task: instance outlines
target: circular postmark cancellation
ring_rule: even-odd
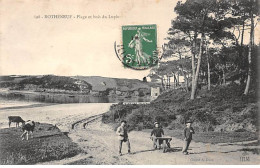
[[[138,70],[141,70],[150,68],[158,64],[159,58],[159,53],[160,53],[157,47],[157,28],[155,24],[150,24],[152,25],[132,25],[122,26],[122,44],[119,45],[115,43],[114,45],[117,56],[126,68],[127,67]]]

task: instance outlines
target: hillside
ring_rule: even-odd
[[[84,90],[91,90],[92,86],[88,83],[84,81],[78,80],[69,77],[63,76],[45,75],[43,76],[1,76],[0,79],[0,87],[9,88],[13,90],[31,90],[44,91],[44,89],[53,89],[66,90],[79,91],[83,89]]]
[[[150,89],[151,86],[156,86],[156,84],[143,82],[137,79],[125,79],[115,78],[111,78],[96,76],[75,76],[72,78],[83,80],[91,84],[93,88],[92,89],[92,90],[101,91],[105,91],[105,90],[110,88],[114,88],[120,91],[132,91],[140,89]]]
[[[160,96],[148,105],[126,105],[120,104],[112,106],[109,112],[103,116],[103,122],[115,124],[120,120],[124,119],[128,121],[130,129],[143,129],[152,128],[155,121],[160,122],[164,128],[178,130],[182,130],[184,125],[185,120],[193,120],[194,122],[193,126],[197,132],[203,132],[213,131],[218,132],[230,132],[234,131],[238,132],[245,131],[256,132],[258,125],[258,117],[257,96],[255,91],[251,91],[248,96],[243,96],[243,86],[231,84],[230,85],[213,87],[211,91],[207,91],[206,87],[198,91],[197,98],[194,100],[189,100],[190,94],[180,90],[172,90],[160,95]]]
[[[135,96],[141,96],[150,95],[150,90],[151,86],[157,86],[156,84],[145,82],[135,79],[125,79],[111,78],[95,76],[64,76],[46,75],[41,76],[0,76],[0,88],[7,88],[11,90],[27,90],[41,92],[76,93],[86,94],[105,95],[109,95],[116,94],[114,95]]]

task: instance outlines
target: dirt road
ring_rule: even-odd
[[[167,153],[163,153],[162,150],[152,150],[152,142],[149,138],[149,134],[144,132],[134,131],[129,134],[132,154],[127,154],[127,147],[125,143],[123,146],[123,156],[118,156],[118,141],[112,128],[102,123],[100,117],[87,124],[86,129],[82,128],[84,122],[77,125],[74,130],[70,132],[70,136],[73,140],[75,142],[79,144],[81,148],[85,150],[87,154],[77,156],[68,160],[56,161],[47,164],[123,164],[146,165],[184,164],[259,164],[259,155],[253,153],[254,149],[259,148],[255,141],[245,143],[219,144],[215,145],[211,144],[199,143],[192,142],[189,151],[191,155],[183,155],[181,152],[183,142],[180,140],[173,137],[171,144],[171,149],[169,149]],[[243,149],[248,150],[244,153]]]

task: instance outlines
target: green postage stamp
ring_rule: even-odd
[[[158,64],[157,40],[157,28],[155,24],[151,24],[153,25],[132,25],[122,26],[122,32],[123,52],[123,60],[122,60],[125,66],[130,67],[136,69],[145,69],[149,68]]]

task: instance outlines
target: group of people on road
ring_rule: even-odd
[[[122,146],[123,142],[126,142],[127,144],[128,150],[128,154],[131,154],[131,148],[129,139],[128,134],[127,123],[124,119],[122,122],[121,120],[121,124],[117,129],[116,134],[118,135],[119,145],[119,154],[121,157],[122,153]],[[190,144],[192,139],[192,136],[195,132],[191,125],[192,125],[192,120],[191,122],[190,120],[185,122],[186,126],[183,133],[184,139],[184,145],[182,151],[182,152],[184,155],[188,155],[189,154],[187,150],[188,150]],[[163,140],[159,138],[164,136],[164,132],[162,128],[160,127],[158,122],[156,122],[155,121],[153,130],[151,132],[150,137],[153,141],[154,149],[160,148],[158,149],[160,149],[163,142]]]

